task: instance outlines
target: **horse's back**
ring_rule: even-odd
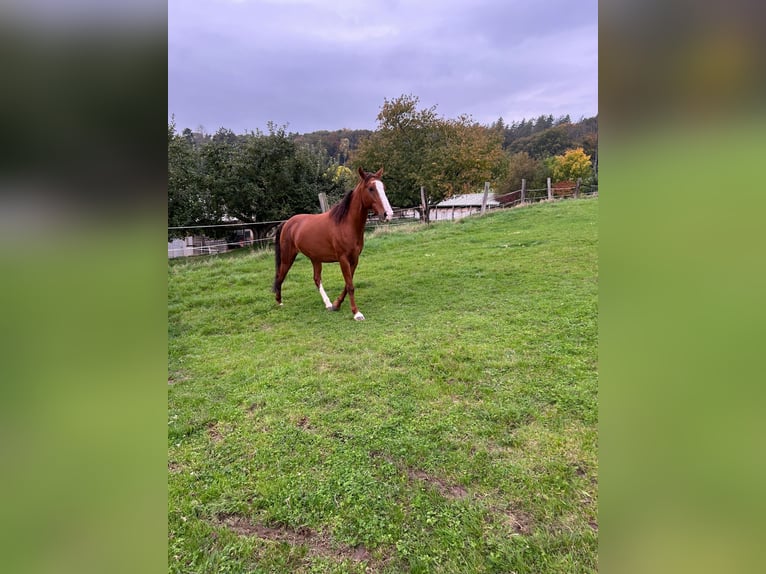
[[[326,262],[338,261],[333,245],[332,232],[334,225],[327,212],[320,214],[299,214],[292,217],[283,225],[282,235],[285,239],[292,242],[296,249],[311,259]]]
[[[286,233],[295,241],[299,241],[307,236],[321,234],[323,228],[322,221],[324,214],[297,214],[288,219],[283,225],[282,234]]]

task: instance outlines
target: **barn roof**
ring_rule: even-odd
[[[436,205],[436,207],[462,207],[481,206],[484,194],[483,192],[460,195],[444,200]],[[489,193],[487,200],[487,206],[494,206],[501,205],[495,199],[493,193]]]

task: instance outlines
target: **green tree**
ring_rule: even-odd
[[[362,142],[353,159],[353,166],[369,170],[384,167],[387,192],[392,204],[404,207],[420,206],[420,187],[424,187],[429,205],[452,195],[476,189],[485,181],[497,179],[503,172],[505,165],[502,149],[502,131],[478,125],[467,115],[451,120],[440,117],[436,112],[436,107],[418,109],[418,97],[410,95],[404,95],[391,101],[385,100],[378,117],[378,129],[368,138]]]
[[[237,137],[231,130],[222,128],[200,147],[200,155],[202,163],[202,185],[210,200],[210,219],[215,222],[221,222],[226,215],[237,217],[241,215],[237,199],[248,192],[241,179],[237,167],[238,142]]]
[[[433,149],[432,165],[435,169],[431,175],[431,195],[440,200],[455,195],[474,192],[486,181],[496,182],[505,174],[507,167],[506,158],[502,151],[502,134],[499,130],[483,126],[473,122],[470,116],[463,115],[455,119],[441,121],[442,144]]]
[[[282,129],[270,123],[268,133],[257,132],[244,135],[236,135],[230,130],[223,128],[197,146],[187,132],[179,136],[175,131],[175,124],[168,125],[168,163],[169,185],[168,216],[169,226],[215,224],[232,218],[245,222],[259,222],[281,220],[300,212],[318,212],[318,192],[333,190],[335,184],[325,173],[323,157],[306,146],[297,145]],[[266,232],[267,227],[257,227],[256,233]]]
[[[543,161],[533,158],[526,152],[523,151],[510,155],[507,160],[508,165],[506,175],[502,180],[498,188],[500,194],[510,193],[521,188],[521,179],[526,180],[526,185],[528,189],[538,188],[544,186],[548,171]]]
[[[306,146],[299,146],[286,134],[285,129],[270,122],[268,126],[269,134],[258,132],[244,137],[238,162],[241,186],[240,197],[229,207],[243,221],[272,221],[285,219],[297,213],[310,213],[319,211],[318,195],[319,191],[327,191],[329,184],[325,178],[321,157]]]
[[[285,128],[268,123],[268,133],[256,132],[240,135],[222,127],[211,137],[197,139],[188,128],[180,135],[176,133],[174,118],[168,125],[168,226],[178,226],[215,224],[231,219],[252,223],[273,221],[285,219],[297,213],[318,212],[318,193],[323,190],[330,195],[334,190],[347,184],[347,178],[333,178],[329,170],[338,166],[328,159],[325,150],[316,151],[311,145],[297,144],[294,137],[286,135]],[[266,233],[268,225],[253,227],[257,234]],[[205,232],[214,235],[216,229]]]
[[[572,141],[569,135],[567,125],[562,124],[545,130],[526,137],[519,138],[509,145],[508,149],[512,154],[521,151],[525,151],[532,157],[539,159],[544,159],[553,155],[561,154],[572,146]]]
[[[537,118],[534,124],[534,132],[541,132],[550,128],[554,126],[554,120],[552,115],[542,115]]]
[[[201,164],[199,155],[188,138],[175,132],[175,119],[168,126],[168,227],[193,225],[210,221],[210,199],[202,184]],[[180,232],[169,234],[179,236],[184,234]]]
[[[344,196],[346,192],[354,188],[358,180],[358,175],[353,172],[344,165],[333,164],[328,167],[323,177],[329,182],[327,194],[329,204],[332,205],[338,202]]]
[[[420,186],[427,186],[430,182],[428,178],[433,172],[430,157],[440,138],[435,107],[418,110],[418,97],[410,95],[403,95],[391,101],[386,99],[377,117],[378,129],[362,142],[353,159],[352,165],[370,171],[383,167],[389,200],[393,205],[402,206],[420,205]]]

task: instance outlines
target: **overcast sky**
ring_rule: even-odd
[[[239,134],[258,129],[265,131],[268,120],[286,126],[289,132],[305,133],[318,130],[375,129],[382,103],[408,93],[419,97],[419,109],[436,105],[438,114],[449,119],[466,113],[485,125],[502,117],[507,123],[550,113],[556,118],[568,113],[573,121],[597,115],[597,0],[409,0],[168,0],[168,116],[175,115],[177,130],[203,128],[209,134],[224,126]]]

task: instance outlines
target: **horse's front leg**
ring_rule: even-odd
[[[353,278],[357,263],[355,258],[352,262],[349,258],[345,257],[339,260],[345,283],[344,289],[333,306],[334,309],[339,309],[346,295],[349,295],[352,313],[355,320],[365,320],[364,316],[359,310],[355,302],[355,291],[353,283]]]

